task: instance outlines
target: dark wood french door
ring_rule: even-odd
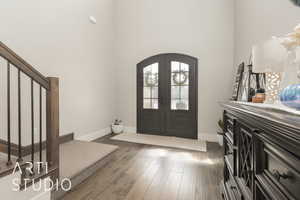
[[[196,58],[179,54],[161,54],[145,59],[137,65],[137,129],[138,133],[161,135],[197,139],[197,68],[198,62]]]

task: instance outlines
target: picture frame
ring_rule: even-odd
[[[239,90],[238,97],[238,101],[247,102],[252,102],[252,97],[255,96],[257,90],[260,89],[265,89],[266,81],[265,73],[254,73],[252,69],[253,68],[252,64],[250,64],[246,66],[248,67],[244,67],[244,70],[242,79]]]
[[[235,79],[233,87],[233,92],[231,100],[233,101],[237,101],[239,100],[239,96],[242,82],[243,78],[244,70],[245,70],[245,66],[244,62],[242,63],[238,66],[238,68],[237,73]]]

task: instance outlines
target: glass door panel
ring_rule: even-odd
[[[172,136],[197,139],[197,59],[192,57],[181,54],[161,54],[150,57],[138,63],[137,68],[137,131],[141,133],[159,135]]]
[[[171,110],[189,110],[189,66],[188,64],[175,61],[172,61],[171,64]]]
[[[158,90],[159,84],[159,64],[157,63],[153,63],[153,64],[146,66],[143,70],[143,79],[144,84],[143,91],[143,108],[146,109],[159,109],[159,97],[158,93],[159,89]]]

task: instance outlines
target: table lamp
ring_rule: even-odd
[[[265,103],[272,103],[276,102],[279,98],[281,78],[282,78],[281,74],[284,72],[285,61],[287,56],[287,52],[281,44],[280,41],[275,38],[267,41],[263,43],[253,46],[252,51],[252,58],[253,72],[258,73],[266,73],[266,98]]]

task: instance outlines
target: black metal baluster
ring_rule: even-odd
[[[34,152],[35,154],[34,149],[34,86],[33,88],[34,84],[33,79],[31,79],[31,129],[32,133],[31,138],[31,161],[33,165],[34,163]]]
[[[23,161],[22,156],[22,144],[21,123],[21,72],[19,68],[18,71],[18,160],[16,161],[21,162]]]
[[[7,146],[8,160],[7,165],[11,165],[12,164],[11,157],[11,115],[10,110],[11,112],[10,103],[11,103],[10,100],[10,64],[11,63],[7,62]]]
[[[39,114],[40,116],[39,123],[40,121],[39,126],[40,131],[39,136],[39,141],[40,145],[39,143],[40,162],[42,162],[42,119],[43,121],[42,114],[42,87],[40,84],[39,98],[40,102],[39,103],[40,107],[39,109],[40,113]],[[42,166],[40,166],[40,169],[42,169]]]

